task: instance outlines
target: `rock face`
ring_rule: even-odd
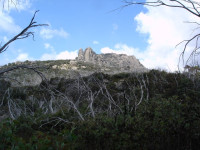
[[[80,49],[78,53],[78,60],[83,61],[84,59],[84,54],[83,49]]]
[[[114,74],[126,72],[136,72],[138,73],[143,72],[147,72],[148,70],[133,56],[128,56],[124,54],[116,54],[112,53],[106,54],[96,54],[91,48],[87,48],[84,52],[83,49],[79,49],[78,57],[74,60],[63,60],[41,61],[31,61],[20,62],[20,64],[36,66],[43,66],[40,70],[47,79],[49,80],[56,77],[61,78],[76,78],[80,76],[80,74],[83,78],[84,76],[88,76],[96,72],[102,72],[106,74]],[[18,69],[11,72],[8,72],[5,76],[8,78],[5,80],[10,82],[12,87],[25,86],[35,86],[40,84],[42,80],[40,76],[35,72],[31,70],[23,69]],[[10,66],[4,65],[6,66],[2,66],[2,69],[5,69]],[[13,66],[17,65],[14,63],[9,65]],[[14,81],[18,81],[19,82],[14,82]],[[48,68],[50,69],[45,69]],[[1,89],[1,84],[0,87]]]
[[[97,54],[89,47],[90,48],[86,48],[84,52],[83,49],[81,49],[79,50],[78,57],[75,59],[78,61],[87,62],[98,65],[101,67],[105,68],[118,68],[120,72],[121,71],[128,72],[132,71],[137,72],[144,72],[148,70],[139,62],[139,60],[134,56],[128,56],[124,54],[106,53],[108,54]]]

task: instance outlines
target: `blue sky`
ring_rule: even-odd
[[[7,51],[0,55],[0,65],[15,61],[36,60],[63,59],[72,59],[76,57],[78,49],[83,48],[92,47],[96,53],[107,53],[111,52],[120,53],[124,53],[128,55],[135,55],[147,68],[160,68],[172,70],[175,70],[177,65],[177,59],[181,51],[181,47],[175,49],[175,45],[186,38],[190,35],[191,26],[184,24],[183,21],[194,19],[191,15],[177,9],[165,8],[145,8],[141,6],[132,6],[114,11],[111,10],[121,7],[124,3],[120,0],[47,0],[20,0],[16,6],[16,8],[11,4],[9,10],[5,8],[4,10],[0,12],[0,41],[4,43],[22,29],[27,26],[36,10],[41,10],[36,14],[35,22],[49,24],[49,27],[39,27],[31,30],[35,32],[35,41],[30,37],[27,39],[17,41],[10,45]]]

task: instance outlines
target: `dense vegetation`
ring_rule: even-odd
[[[10,87],[10,83],[2,80],[0,83],[0,99],[1,115],[9,116],[10,119],[3,120],[0,124],[0,149],[82,149],[120,149],[183,149],[198,149],[200,146],[200,83],[198,75],[188,78],[186,74],[174,73],[167,73],[163,71],[151,70],[150,72],[141,74],[131,73],[112,75],[97,73],[87,77],[79,77],[76,79],[53,78],[48,82],[42,82],[39,86],[31,87],[17,87],[19,88]]]

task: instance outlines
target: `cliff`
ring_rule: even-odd
[[[139,60],[134,56],[128,56],[124,54],[106,53],[108,54],[97,54],[89,47],[90,48],[86,48],[84,52],[83,49],[81,49],[79,50],[78,57],[75,59],[78,61],[84,62],[88,62],[93,64],[98,65],[102,68],[117,68],[119,71],[123,72],[144,72],[148,70],[139,62]]]

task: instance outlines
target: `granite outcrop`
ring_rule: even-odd
[[[9,67],[18,65],[37,66],[39,70],[45,77],[49,81],[53,78],[62,78],[71,79],[76,78],[80,76],[85,77],[97,72],[102,72],[106,74],[129,73],[139,73],[146,72],[149,70],[143,66],[135,56],[128,56],[124,54],[117,54],[113,53],[103,54],[97,54],[89,47],[84,50],[82,49],[79,50],[78,57],[74,60],[59,60],[37,61],[32,61],[18,62],[2,66],[2,69],[5,69]],[[9,81],[13,87],[22,86],[35,86],[40,84],[42,80],[38,74],[32,70],[26,69],[17,69],[12,71],[5,74],[7,77],[6,81]]]
[[[78,53],[78,58],[77,56],[76,61],[86,62],[90,63],[95,64],[103,68],[115,68],[121,72],[121,71],[128,72],[143,72],[147,71],[147,67],[146,69],[135,56],[129,56],[125,54],[105,53],[107,54],[97,54],[92,50],[93,49],[89,47],[85,49],[85,51],[82,50],[84,49],[80,49]]]

